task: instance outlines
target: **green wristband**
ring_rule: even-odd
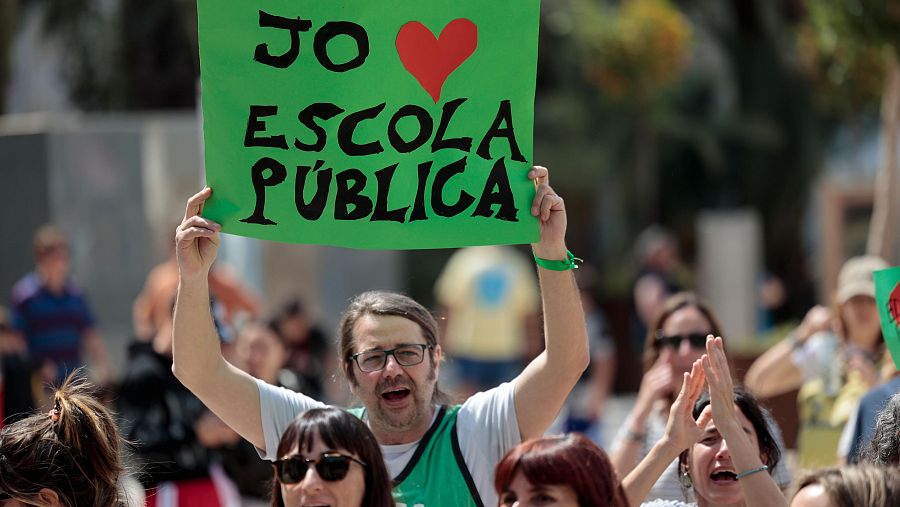
[[[540,258],[534,255],[534,259],[537,265],[545,269],[556,271],[565,271],[579,268],[576,262],[583,262],[583,259],[576,257],[572,252],[567,250],[567,255],[565,260],[551,260]]]

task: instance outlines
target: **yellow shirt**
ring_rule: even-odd
[[[447,308],[449,313],[445,341],[449,353],[456,356],[479,360],[507,360],[521,358],[526,337],[526,317],[538,311],[539,296],[534,268],[521,254],[511,247],[499,246],[465,248],[457,251],[449,260],[435,286],[435,295],[438,302]]]

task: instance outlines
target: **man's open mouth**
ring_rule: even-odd
[[[389,402],[393,402],[400,401],[404,399],[412,393],[408,388],[402,387],[390,389],[381,394],[382,398]]]

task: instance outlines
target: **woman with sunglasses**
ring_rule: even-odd
[[[721,326],[712,309],[695,294],[690,292],[682,292],[668,298],[664,303],[655,321],[648,331],[645,344],[643,361],[644,374],[635,404],[616,438],[610,458],[619,476],[624,478],[649,453],[653,445],[663,437],[669,412],[681,385],[682,375],[691,371],[693,363],[705,353],[707,335],[721,336]],[[683,490],[679,481],[677,463],[675,459],[652,488],[646,499],[683,500],[692,500],[692,492]],[[775,470],[774,476],[777,483],[786,489],[790,485],[792,476],[783,462]],[[779,445],[783,447],[783,440],[777,426],[767,417],[770,427]]]
[[[333,408],[311,409],[295,418],[282,435],[277,450],[279,459],[274,463],[275,477],[272,493],[272,507],[290,507],[310,505],[328,505],[332,507],[395,507],[391,492],[391,484],[380,449],[372,433],[362,421],[345,411]]]

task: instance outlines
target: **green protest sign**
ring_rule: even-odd
[[[383,249],[456,247],[466,245],[527,243],[539,240],[539,224],[529,211],[535,188],[526,175],[532,164],[533,127],[539,0],[458,0],[451,2],[432,0],[372,2],[368,0],[232,2],[198,1],[206,176],[213,193],[202,214],[223,224],[223,232],[278,241]]]
[[[874,272],[874,277],[876,292],[876,303],[878,307],[884,339],[893,359],[896,368],[900,371],[900,326],[900,289],[900,267],[891,268]]]

